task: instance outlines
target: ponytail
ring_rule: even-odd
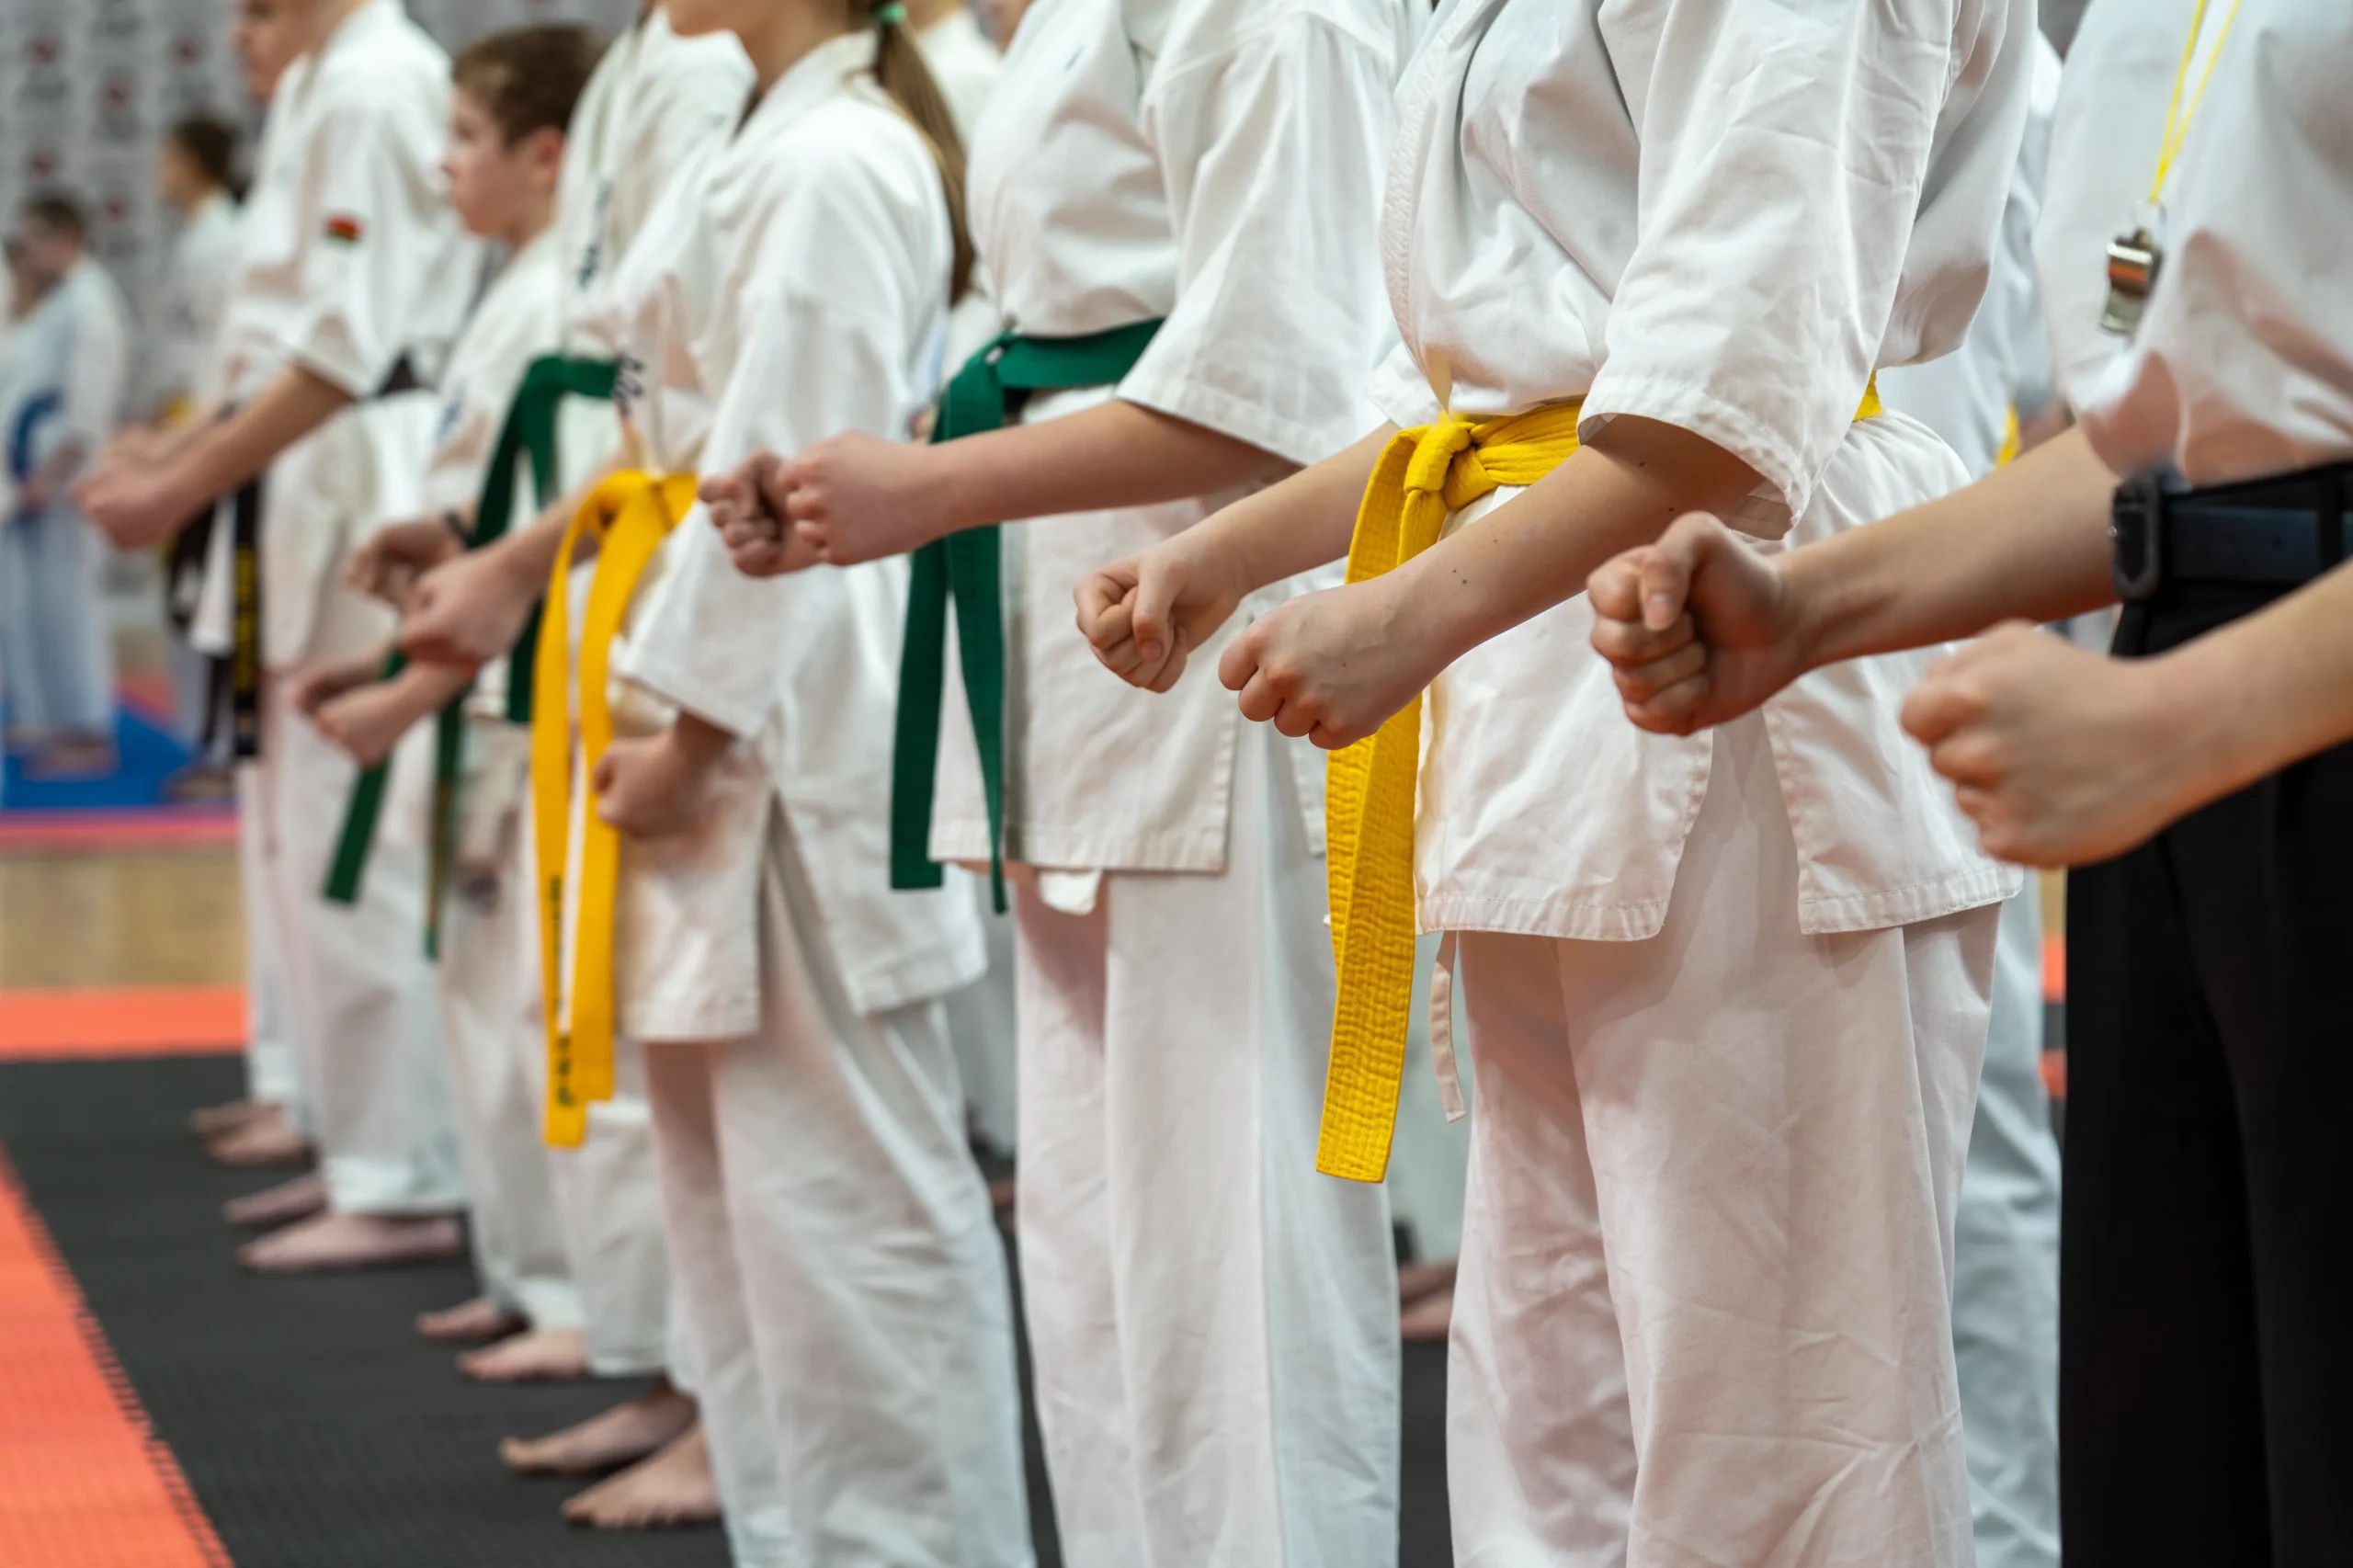
[[[876,78],[886,95],[929,143],[940,176],[953,234],[954,258],[951,278],[950,301],[961,300],[969,290],[977,258],[966,218],[966,152],[949,108],[922,53],[920,42],[908,22],[903,0],[858,0],[871,11],[877,36]]]

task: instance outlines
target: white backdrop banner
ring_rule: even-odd
[[[150,195],[149,174],[154,144],[173,120],[200,110],[258,125],[228,43],[233,0],[0,0],[0,211],[10,213],[30,189],[56,184],[78,195],[92,214],[96,249],[142,313],[156,296],[159,267],[170,244],[171,222]],[[585,21],[609,31],[627,22],[636,0],[408,0],[409,12],[453,50],[486,31],[533,21]]]

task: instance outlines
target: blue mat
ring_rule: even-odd
[[[8,756],[0,776],[0,812],[145,810],[165,804],[162,788],[168,778],[189,761],[191,754],[175,737],[135,710],[118,706],[117,740],[120,759],[116,772],[107,778],[60,781],[35,780],[25,777],[22,758]]]

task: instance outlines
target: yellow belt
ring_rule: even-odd
[[[620,846],[619,834],[599,821],[592,782],[586,801],[568,1028],[563,948],[572,778],[567,581],[583,537],[594,536],[600,545],[583,621],[578,676],[580,744],[584,781],[592,778],[613,736],[607,690],[610,649],[646,564],[695,502],[697,483],[693,474],[657,477],[626,471],[601,483],[567,528],[543,605],[534,671],[532,777],[548,1062],[545,1140],[554,1146],[577,1146],[585,1140],[588,1105],[613,1097],[615,1030],[614,936]]]
[[[1419,693],[1374,734],[1331,756],[1327,775],[1327,831],[1330,915],[1339,982],[1317,1165],[1324,1174],[1371,1183],[1385,1177],[1402,1078],[1415,960],[1414,831],[1423,703]],[[1531,486],[1565,461],[1577,448],[1582,401],[1571,401],[1512,416],[1474,420],[1449,415],[1431,425],[1401,432],[1384,449],[1365,494],[1350,549],[1347,580],[1353,584],[1390,571],[1434,545],[1448,517],[1502,488]],[[1874,383],[1867,392],[1858,419],[1881,412]]]

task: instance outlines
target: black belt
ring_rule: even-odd
[[[2113,503],[2114,583],[2125,603],[2146,603],[2170,583],[2188,582],[2280,588],[2298,586],[2328,572],[2353,553],[2353,519],[2347,515],[2346,499],[2353,491],[2353,463],[2340,463],[2246,482],[2191,489],[2167,472],[2139,475],[2117,489]]]

